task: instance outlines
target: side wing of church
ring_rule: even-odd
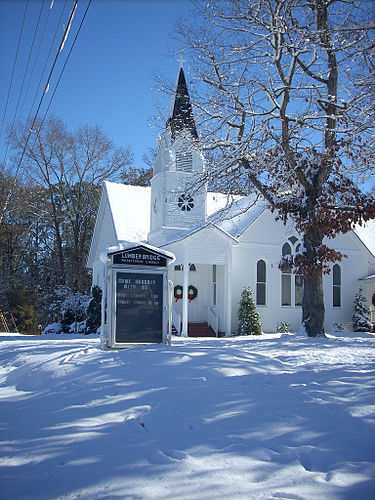
[[[237,332],[237,316],[241,292],[244,286],[252,288],[264,332],[274,332],[281,321],[289,322],[292,330],[298,330],[301,324],[303,284],[302,278],[287,272],[281,272],[278,267],[281,257],[298,252],[301,240],[292,224],[282,225],[267,208],[266,203],[251,197],[229,197],[220,193],[207,192],[205,184],[197,186],[195,182],[206,171],[204,158],[198,146],[196,127],[184,73],[181,67],[178,78],[165,129],[159,138],[158,150],[150,188],[105,182],[88,259],[88,267],[93,270],[93,284],[102,286],[103,280],[100,255],[106,248],[124,243],[146,243],[174,253],[177,259],[169,268],[168,277],[174,283],[173,322],[178,333],[187,336],[195,325],[206,325],[217,335],[231,335]],[[341,323],[350,331],[354,295],[361,286],[375,319],[375,224],[372,220],[367,226],[335,238],[328,243],[347,256],[342,262],[333,265],[331,274],[324,276],[325,318],[325,330],[331,331],[334,323]]]

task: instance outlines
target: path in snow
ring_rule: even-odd
[[[98,338],[67,336],[24,337],[0,335],[0,496],[2,500],[19,499],[94,498],[161,499],[371,499],[375,498],[374,398],[375,394],[374,335],[321,339],[309,339],[293,335],[233,338],[229,339],[174,339],[172,347],[153,345],[118,351],[100,351]]]

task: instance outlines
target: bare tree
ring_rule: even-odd
[[[214,178],[226,178],[231,183],[238,178],[247,192],[254,188],[260,192],[282,221],[293,220],[303,239],[300,251],[294,258],[285,260],[280,266],[294,266],[294,271],[304,277],[303,320],[308,336],[323,334],[324,314],[322,275],[330,269],[330,263],[344,258],[341,254],[327,247],[324,240],[348,231],[355,225],[375,216],[374,198],[361,192],[353,176],[359,173],[368,177],[374,170],[369,167],[374,158],[374,19],[372,10],[364,11],[358,3],[347,0],[229,0],[225,2],[196,2],[197,14],[194,25],[181,21],[177,29],[177,37],[186,53],[190,55],[198,89],[194,94],[203,143],[219,160],[207,172]]]
[[[30,207],[50,228],[50,239],[47,244],[57,263],[54,279],[57,285],[68,285],[74,290],[85,291],[89,285],[85,263],[97,209],[101,183],[106,179],[116,180],[120,178],[125,168],[131,163],[132,157],[129,149],[116,148],[99,127],[82,126],[72,134],[61,120],[52,117],[40,128],[39,124],[35,126],[34,140],[29,141],[25,150],[24,173],[42,190],[44,202],[41,206],[37,199]],[[24,127],[20,127],[18,133],[14,134],[13,141],[14,149],[19,153],[26,145],[26,136]]]

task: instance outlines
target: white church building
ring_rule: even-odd
[[[159,138],[158,151],[150,187],[133,186],[110,182],[104,183],[87,265],[93,271],[93,285],[103,286],[104,275],[100,255],[110,247],[123,245],[127,248],[143,243],[173,253],[177,259],[169,266],[168,277],[173,283],[173,322],[178,334],[187,335],[198,328],[219,335],[235,335],[238,327],[237,317],[241,292],[245,286],[252,289],[264,332],[274,332],[281,321],[289,322],[293,331],[300,329],[302,313],[303,280],[298,276],[280,271],[279,264],[281,257],[298,251],[301,240],[292,223],[286,225],[276,220],[264,201],[250,197],[228,196],[220,193],[208,192],[204,186],[193,190],[194,181],[205,171],[205,160],[198,146],[198,138],[184,73],[181,67],[165,129]],[[325,317],[325,331],[331,331],[334,323],[342,323],[347,331],[352,329],[351,320],[354,296],[360,287],[366,297],[374,320],[375,302],[375,225],[372,220],[367,226],[337,237],[327,243],[347,256],[339,263],[332,265],[332,272],[324,277]]]

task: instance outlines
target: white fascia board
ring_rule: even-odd
[[[218,232],[218,234],[225,237],[231,239],[233,244],[239,244],[238,239],[219,227],[215,224],[211,222],[209,222],[179,237],[170,241],[163,243],[162,247],[167,246],[174,243],[177,243],[186,239],[202,231],[206,230],[211,227]]]

